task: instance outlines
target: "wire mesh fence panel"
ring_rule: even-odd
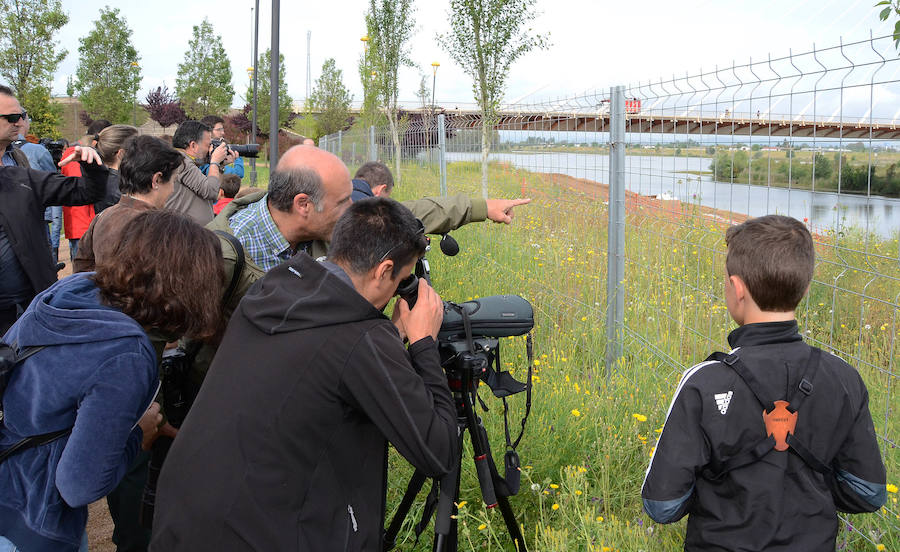
[[[869,405],[889,475],[900,472],[900,422],[897,417],[900,356],[900,107],[900,61],[890,36],[755,59],[624,87],[624,250],[624,303],[612,319],[621,321],[619,370],[632,389],[646,398],[647,408],[663,417],[681,372],[715,350],[728,350],[727,334],[735,327],[724,303],[725,229],[750,217],[780,213],[804,221],[813,235],[817,256],[814,281],[796,313],[806,341],[842,358],[858,370],[869,389]],[[575,97],[504,106],[486,126],[476,108],[422,110],[403,117],[394,132],[389,126],[355,129],[326,137],[324,147],[341,157],[352,171],[366,160],[381,160],[393,170],[399,199],[460,193],[475,197],[530,197],[535,201],[516,215],[522,220],[516,227],[458,231],[465,253],[454,281],[440,282],[450,294],[519,292],[533,303],[550,352],[543,364],[566,365],[573,374],[596,383],[609,345],[602,329],[607,313],[606,275],[610,245],[620,236],[609,236],[611,91],[607,89]],[[900,534],[900,509],[895,499],[873,516],[847,518],[837,544],[840,550]]]

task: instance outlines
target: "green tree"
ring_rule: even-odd
[[[886,6],[879,12],[879,17],[881,21],[886,21],[893,15],[896,19],[893,31],[893,38],[895,42],[895,47],[900,49],[900,0],[882,0],[875,4],[875,6]]]
[[[193,36],[189,43],[183,62],[179,64],[176,85],[176,93],[188,118],[199,119],[207,115],[224,113],[231,105],[234,95],[232,80],[231,64],[222,43],[221,36],[216,33],[207,18],[201,24],[193,27]]]
[[[258,75],[258,95],[257,118],[258,132],[262,135],[268,135],[270,131],[269,126],[270,102],[270,66],[271,50],[267,49],[260,57],[257,65]],[[278,116],[279,128],[286,126],[293,109],[293,101],[288,93],[286,78],[286,71],[283,54],[280,54],[278,91],[279,97],[279,111]],[[253,95],[252,82],[245,96],[247,103],[252,105]]]
[[[60,0],[0,0],[0,69],[0,73],[14,89],[21,104],[31,117],[31,132],[39,136],[56,136],[61,122],[62,106],[52,102],[50,96],[50,84],[57,67],[67,54],[54,39],[54,34],[68,22],[68,16],[62,9]]]
[[[322,134],[328,135],[343,129],[346,127],[350,114],[349,108],[353,97],[344,85],[342,70],[337,68],[334,58],[327,58],[323,64],[320,77],[316,81],[310,99],[311,106],[320,111],[318,121]]]
[[[131,41],[132,31],[118,9],[106,7],[100,10],[100,18],[94,22],[94,27],[86,37],[80,39],[78,67],[76,71],[77,81],[75,87],[86,112],[94,119],[103,118],[115,123],[126,123],[131,122],[136,101],[136,95],[141,79],[140,58]]]
[[[549,44],[547,35],[532,35],[528,24],[535,19],[534,0],[451,0],[449,17],[451,29],[449,33],[438,35],[438,42],[472,79],[474,95],[482,115],[482,194],[487,199],[488,161],[491,145],[491,130],[496,123],[499,104],[502,99],[510,67],[518,58],[534,49],[545,49]]]
[[[827,179],[831,177],[833,173],[833,166],[831,161],[821,152],[817,152],[814,156],[814,166],[815,174],[817,179]]]
[[[365,17],[368,36],[368,56],[370,61],[373,90],[378,103],[388,121],[394,146],[395,180],[400,181],[400,162],[401,154],[400,131],[401,122],[398,117],[399,69],[401,65],[414,66],[409,56],[408,43],[414,31],[415,25],[412,0],[370,0],[369,9]]]

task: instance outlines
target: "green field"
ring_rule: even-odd
[[[687,206],[688,223],[634,204],[629,207],[627,240],[625,353],[615,373],[604,373],[605,336],[606,210],[603,199],[571,189],[559,178],[491,165],[491,196],[518,197],[524,181],[535,202],[517,211],[513,225],[471,224],[453,233],[462,252],[451,260],[436,249],[429,255],[435,288],[446,300],[461,301],[500,293],[516,293],[528,299],[536,309],[534,405],[519,452],[522,460],[522,490],[511,501],[531,551],[681,551],[685,522],[667,526],[655,524],[643,513],[639,494],[642,480],[671,396],[684,367],[700,361],[715,348],[726,348],[725,336],[733,327],[721,298],[724,239],[721,224],[703,219],[697,206]],[[810,296],[797,311],[802,330],[846,358],[860,357],[860,370],[869,387],[872,412],[878,434],[897,443],[900,427],[896,412],[898,381],[882,369],[900,366],[900,323],[896,303],[898,237],[873,243],[852,232],[816,237],[820,261]],[[500,512],[486,510],[481,501],[470,451],[466,448],[459,514],[461,550],[511,550]],[[898,494],[891,493],[887,509],[879,515],[850,516],[854,531],[840,530],[839,550],[876,550],[873,542],[900,551]],[[431,167],[404,166],[394,196],[400,200],[438,194],[438,175]],[[473,163],[453,163],[448,167],[450,193],[478,194],[480,166]],[[482,412],[496,458],[503,455],[502,404],[482,385],[481,393],[491,412]],[[388,506],[389,517],[397,506],[412,469],[392,451]],[[524,339],[511,337],[502,344],[502,361],[520,380],[525,378]],[[400,537],[400,550],[431,550],[430,525],[417,546],[411,528],[421,508],[422,495]],[[900,484],[900,451],[885,450],[889,483]],[[523,395],[509,401],[514,425],[524,409]]]

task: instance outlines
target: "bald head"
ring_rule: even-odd
[[[280,160],[270,180],[269,205],[285,215],[279,214],[276,223],[290,243],[300,240],[318,239],[329,242],[334,224],[350,203],[352,188],[349,170],[339,158],[328,152],[312,146],[298,145],[287,150]]]

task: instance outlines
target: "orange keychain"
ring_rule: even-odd
[[[782,399],[774,402],[775,407],[771,412],[767,413],[763,409],[763,414],[767,435],[775,438],[776,443],[774,447],[775,451],[784,451],[790,447],[786,442],[787,435],[794,433],[798,415],[798,412],[791,413],[787,408],[790,404]]]

